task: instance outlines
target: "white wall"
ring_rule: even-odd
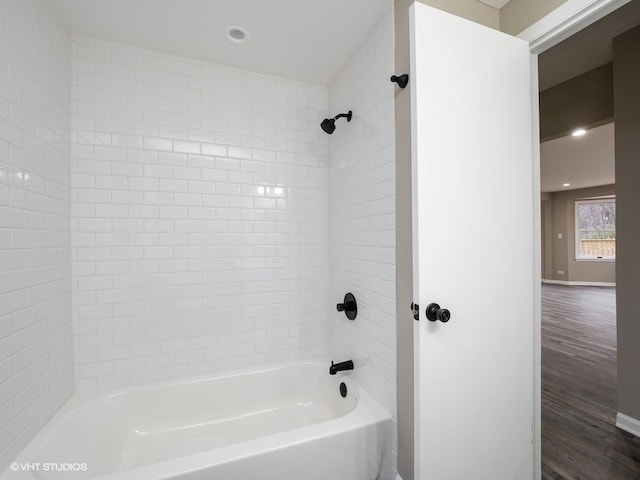
[[[72,40],[72,182],[73,312],[77,389],[90,390],[327,355],[329,340],[327,315],[330,305],[328,291],[328,139],[317,124],[327,111],[327,89],[133,48],[75,35]]]
[[[69,207],[69,39],[47,2],[36,0],[2,0],[0,11],[0,472],[73,392],[73,370],[71,330]]]
[[[352,292],[358,301],[358,317],[350,322],[344,314],[333,310],[331,314],[331,354],[334,361],[353,359],[355,366],[353,375],[387,410],[394,418],[394,468],[396,464],[396,350],[395,287],[395,142],[394,85],[388,80],[394,69],[393,19],[391,10],[368,37],[329,90],[330,115],[353,110],[353,120],[349,123],[340,118],[330,143],[330,174],[329,179],[331,267],[331,300],[333,304],[341,302],[345,293]]]

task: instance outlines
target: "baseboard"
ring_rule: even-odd
[[[621,429],[638,437],[640,437],[640,421],[634,418],[621,413],[617,413],[616,422],[616,427]]]
[[[613,282],[597,282],[575,281],[567,281],[547,279],[541,279],[542,283],[555,284],[573,286],[592,286],[611,287],[615,287],[617,283]]]

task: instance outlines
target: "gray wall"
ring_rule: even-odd
[[[640,420],[640,382],[638,374],[640,363],[640,295],[640,258],[637,249],[640,244],[640,222],[638,222],[638,212],[640,208],[640,190],[638,186],[640,179],[640,97],[637,92],[640,81],[640,27],[636,27],[615,38],[613,44],[614,82],[614,105],[616,126],[615,139],[616,156],[615,160],[617,201],[617,260],[618,266],[616,274],[617,288],[618,383],[618,411]]]
[[[541,195],[541,278],[546,279],[551,279],[553,274],[552,253],[552,240],[553,234],[552,221],[553,217],[552,212],[552,194],[544,192]]]
[[[613,118],[613,65],[609,63],[539,93],[540,95],[540,132],[541,140],[545,141],[566,135],[578,127],[592,127],[611,122]]]
[[[398,473],[405,480],[414,480],[414,379],[413,320],[408,307],[412,301],[412,272],[411,161],[410,110],[410,87],[404,89],[396,88],[395,100],[396,144],[396,299],[397,369]],[[407,0],[396,0],[394,5],[395,39],[395,70],[398,74],[409,72],[409,24],[408,9],[411,2]]]
[[[418,3],[422,3],[458,16],[495,29],[500,29],[500,11],[476,0],[417,0]],[[408,5],[414,2],[404,2]]]
[[[540,19],[566,2],[566,0],[512,0],[500,10],[500,29],[504,32],[514,35],[518,34]]]
[[[604,282],[611,283],[615,282],[615,262],[607,261],[575,261],[575,201],[615,194],[615,185],[605,186],[557,192],[550,195],[550,199],[543,202],[543,217],[546,222],[545,235],[542,243],[548,247],[544,251],[543,265],[545,265],[542,278],[572,282]],[[562,239],[558,238],[558,233],[562,233]],[[558,274],[559,270],[564,271],[564,274]],[[551,219],[547,218],[550,213]]]

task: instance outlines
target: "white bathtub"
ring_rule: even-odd
[[[74,397],[52,419],[2,476],[0,480],[158,480],[162,479],[199,480],[256,480],[260,479],[331,480],[389,480],[391,476],[391,419],[375,400],[350,379],[348,371],[329,376],[327,364],[293,364],[246,372],[137,387],[99,395]],[[347,395],[344,399],[338,390],[341,382],[347,384]]]

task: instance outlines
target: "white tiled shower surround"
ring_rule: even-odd
[[[393,86],[388,79],[393,67],[392,15],[390,10],[329,89],[125,46],[79,35],[68,36],[43,0],[6,0],[0,18],[0,232],[0,472],[75,389],[85,391],[305,358],[354,359],[359,381],[395,416],[394,176]],[[353,291],[359,302],[359,317],[352,323],[334,309],[346,291]],[[331,137],[320,131],[320,119],[352,108],[355,115],[350,125],[341,119]]]
[[[73,367],[71,325],[71,299],[69,191],[69,36],[46,1],[35,0],[2,0],[0,11],[0,472],[73,392]]]
[[[395,240],[395,136],[394,85],[389,80],[394,64],[392,19],[388,16],[370,34],[360,49],[329,90],[330,113],[334,115],[351,109],[354,117],[348,125],[344,119],[339,119],[331,142],[329,171],[331,288],[332,300],[341,299],[345,292],[352,292],[358,301],[358,315],[355,321],[348,321],[342,313],[331,314],[331,353],[336,360],[353,359],[356,365],[354,373],[360,383],[393,415],[396,429],[396,395]],[[396,457],[397,433],[394,429],[394,467]]]
[[[327,89],[147,51],[82,36],[72,37],[72,168],[73,317],[77,389],[88,390],[214,372],[295,359],[327,357],[329,342],[327,315],[329,310],[328,139],[317,124],[327,111]]]

